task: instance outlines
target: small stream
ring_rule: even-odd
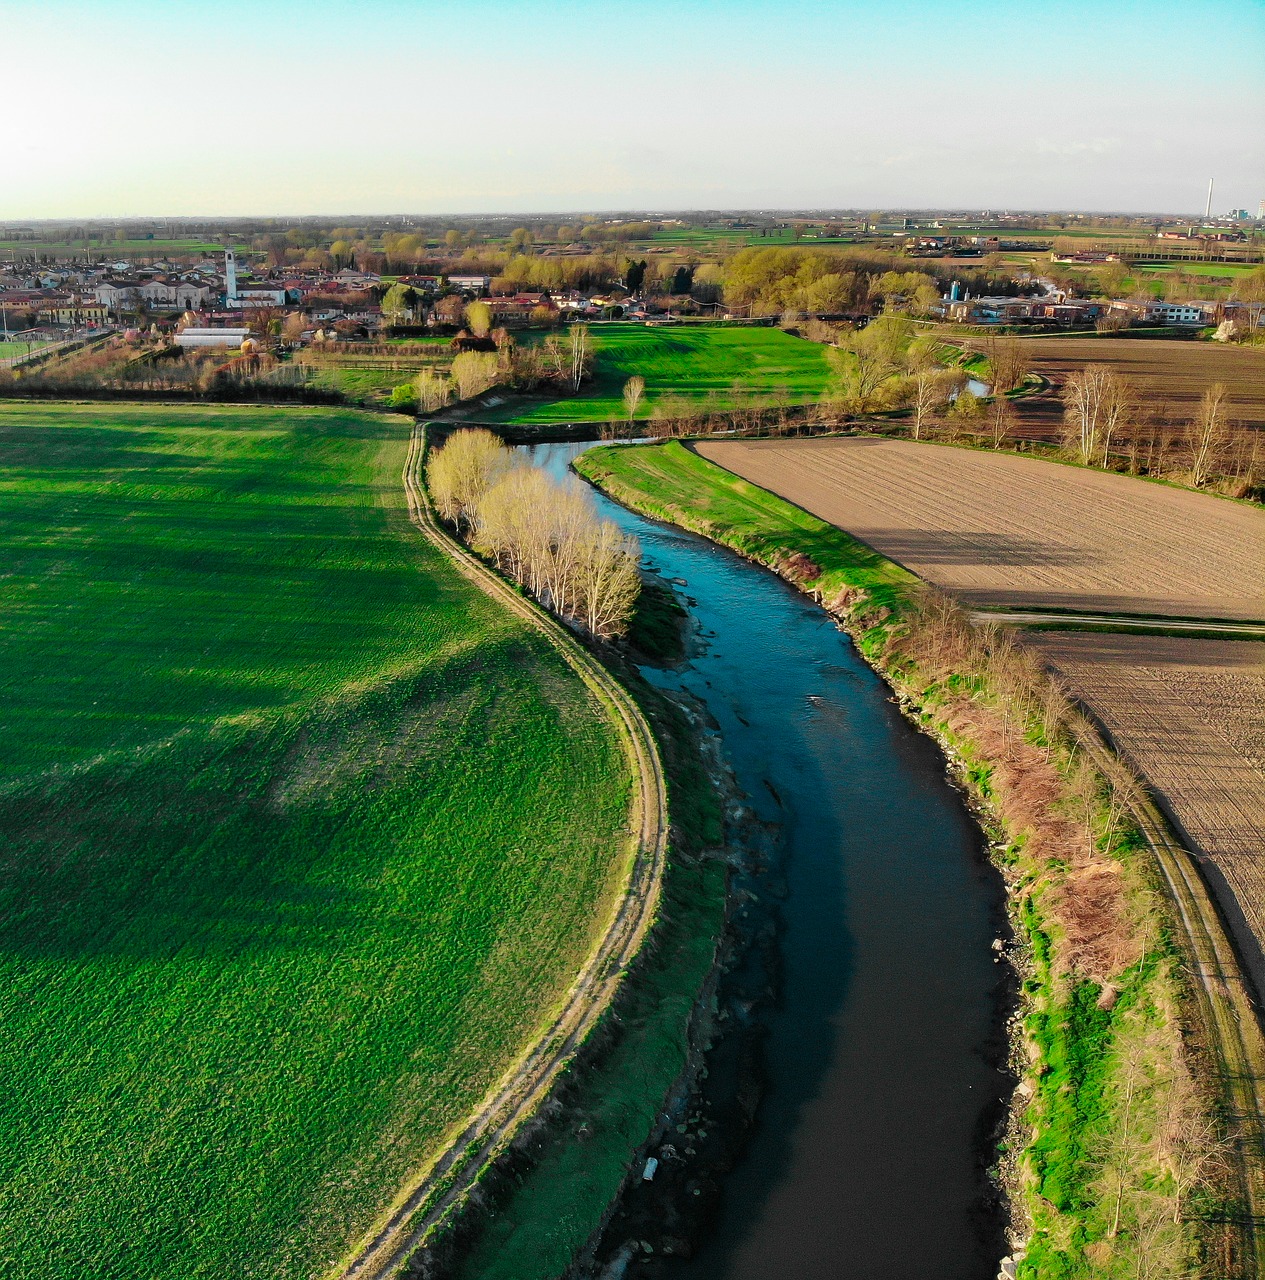
[[[935,744],[904,720],[886,688],[823,611],[776,576],[698,537],[641,518],[598,494],[599,508],[640,539],[644,565],[675,585],[701,630],[698,650],[681,671],[644,670],[647,680],[700,699],[719,726],[726,754],[757,818],[777,831],[775,996],[764,1011],[760,1056],[764,1091],[741,1158],[723,1179],[719,1210],[694,1258],[655,1265],[684,1280],[993,1280],[1003,1248],[1000,1222],[987,1194],[988,1147],[1007,1087],[1001,1032],[1009,985],[991,945],[1005,930],[1000,878],[987,862],[985,843]],[[560,477],[588,443],[525,446],[532,461]]]

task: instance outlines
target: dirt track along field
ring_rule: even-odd
[[[1025,637],[1065,679],[1074,692],[1095,711],[1121,751],[1153,783],[1191,839],[1233,891],[1233,901],[1219,893],[1259,987],[1265,975],[1259,945],[1243,934],[1244,919],[1236,919],[1235,900],[1254,938],[1265,939],[1265,644],[1151,635],[1097,634],[1043,631],[1025,633]]]
[[[977,607],[1044,608],[1254,620],[1265,618],[1265,512],[1207,495],[1026,457],[894,440],[839,439],[702,442],[699,454],[854,534],[886,556]]]

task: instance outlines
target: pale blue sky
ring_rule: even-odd
[[[899,0],[580,0],[254,0],[147,0],[0,0],[0,218],[156,214],[563,211],[644,208],[961,207],[1202,211],[1208,176],[1218,178],[1214,208],[1255,207],[1265,193],[1265,0]]]

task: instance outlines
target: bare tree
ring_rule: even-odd
[[[631,618],[640,589],[640,579],[637,568],[639,549],[635,539],[625,536],[611,520],[600,520],[581,542],[577,564],[577,601],[580,621],[592,635],[607,638],[623,634]]]
[[[488,490],[516,465],[514,456],[494,433],[480,429],[455,432],[442,447],[432,452],[427,463],[427,481],[436,506],[443,517],[455,523],[472,523],[476,506]]]
[[[414,382],[417,398],[418,412],[422,414],[434,413],[446,406],[452,394],[452,385],[449,379],[429,368],[423,368],[418,374]]]
[[[1108,380],[1104,390],[1100,423],[1101,465],[1105,468],[1108,464],[1111,447],[1115,440],[1130,427],[1136,407],[1135,395],[1131,382],[1125,377],[1113,374]]]
[[[567,345],[570,382],[573,389],[578,392],[591,361],[589,353],[589,326],[582,324],[573,324],[567,331]]]
[[[495,559],[499,566],[560,617],[569,618],[598,638],[611,638],[625,632],[640,588],[637,545],[612,523],[599,517],[586,493],[574,484],[559,484],[537,468],[520,468],[511,472],[481,495],[475,510],[473,543],[479,551]]]
[[[1201,486],[1219,470],[1231,434],[1226,414],[1227,387],[1222,383],[1216,383],[1204,393],[1199,408],[1186,433],[1191,463],[1191,483],[1197,487]]]
[[[1084,465],[1093,465],[1103,456],[1104,440],[1119,429],[1129,397],[1122,379],[1109,368],[1099,365],[1087,365],[1080,371],[1069,376],[1064,388],[1064,443]]]
[[[452,381],[456,388],[459,399],[469,399],[486,391],[497,384],[501,373],[501,365],[497,353],[466,351],[458,354],[453,361],[451,371]]]
[[[1014,337],[1005,338],[991,333],[983,344],[989,366],[993,395],[1006,394],[1020,386],[1030,371],[1030,359],[1026,348]]]
[[[991,442],[994,449],[1000,448],[1007,436],[1012,435],[1015,429],[1016,415],[1012,403],[1003,395],[995,393],[989,411],[988,418]]]
[[[630,426],[636,417],[637,410],[645,394],[645,379],[639,375],[634,375],[627,380],[623,389],[623,403]]]

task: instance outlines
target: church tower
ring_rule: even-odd
[[[231,248],[225,248],[225,290],[227,302],[231,304],[237,300],[237,283],[235,253]]]

